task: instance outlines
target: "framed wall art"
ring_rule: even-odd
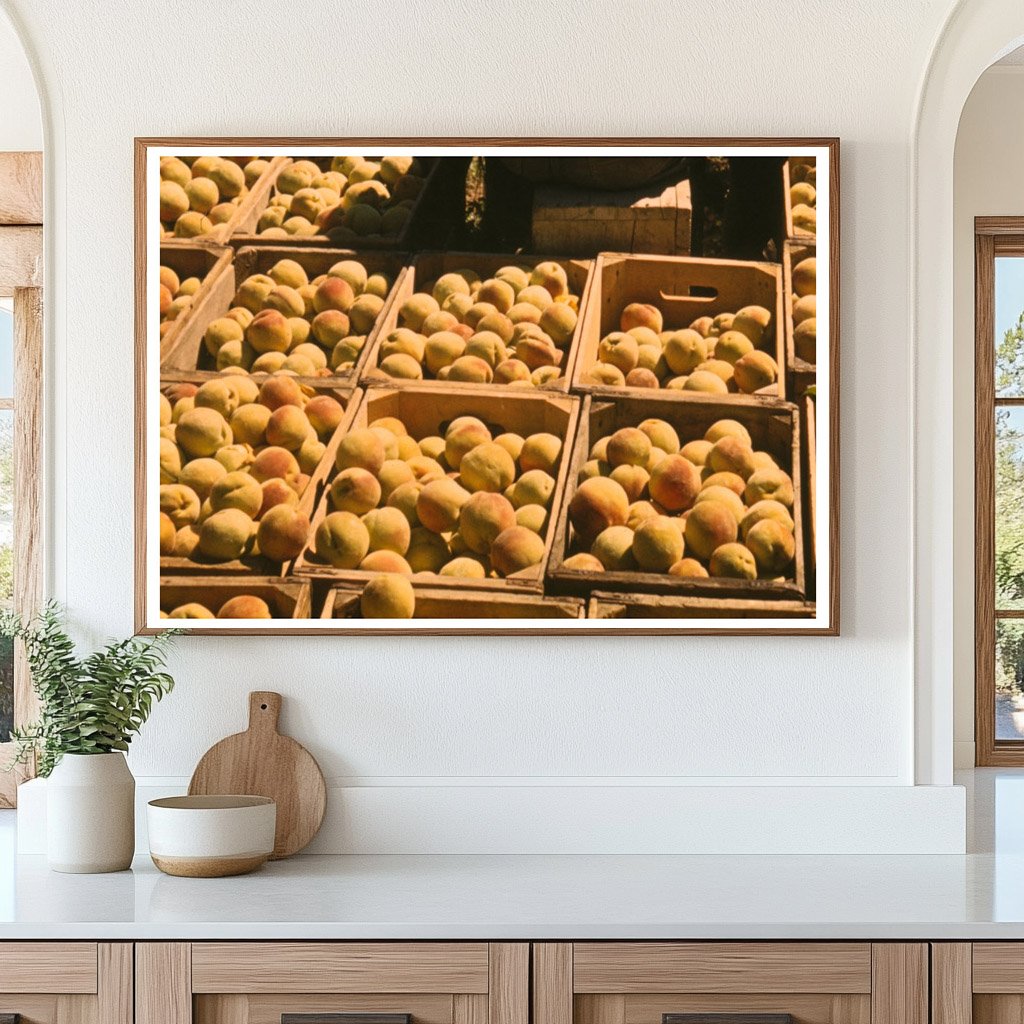
[[[175,625],[210,633],[260,632],[837,634],[838,630],[838,141],[833,139],[680,140],[140,139],[137,143],[137,628],[144,632]]]

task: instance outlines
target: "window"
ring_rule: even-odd
[[[1024,218],[977,218],[976,225],[976,759],[978,765],[1024,765]]]

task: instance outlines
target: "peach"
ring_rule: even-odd
[[[663,328],[663,320],[661,312],[655,306],[645,303],[630,303],[622,311],[620,317],[620,331],[628,331],[636,327],[646,327],[659,334]]]
[[[530,504],[537,504],[547,508],[555,487],[555,479],[543,470],[534,469],[523,473],[511,487],[508,494],[513,505],[517,509]]]
[[[519,465],[523,471],[539,469],[551,474],[556,469],[562,450],[562,440],[555,435],[541,432],[531,435],[522,442],[518,457]]]
[[[398,508],[406,517],[412,528],[420,525],[417,510],[417,504],[420,493],[425,485],[418,480],[397,486],[387,498],[387,506]]]
[[[708,454],[713,446],[711,441],[704,440],[696,440],[685,443],[678,453],[697,466],[704,466],[706,462]]]
[[[566,272],[560,264],[554,261],[545,261],[536,265],[530,273],[529,278],[529,287],[543,287],[553,299],[568,294],[568,281]],[[522,290],[518,296],[522,300]]]
[[[368,511],[361,519],[366,527],[370,538],[370,551],[389,550],[404,556],[409,546],[411,536],[410,525],[404,514],[397,508],[387,506]]]
[[[509,358],[498,364],[495,368],[493,377],[494,383],[505,384],[523,384],[531,381],[531,369],[522,361],[515,358]]]
[[[360,598],[360,612],[363,619],[410,619],[414,617],[416,604],[415,594],[412,584],[404,576],[391,574],[372,578],[364,588]]]
[[[487,571],[483,563],[479,558],[468,556],[459,556],[445,563],[438,572],[440,576],[470,579],[486,579]]]
[[[595,539],[589,552],[598,559],[606,571],[632,571],[638,567],[633,552],[634,532],[626,525],[614,525],[603,530]]]
[[[752,506],[763,500],[768,499],[778,502],[788,508],[792,508],[794,503],[794,490],[792,480],[788,474],[777,468],[769,469],[758,469],[748,476],[744,497],[748,506]]]
[[[734,365],[741,357],[754,350],[754,345],[746,334],[733,330],[728,330],[719,336],[714,347],[714,358]]]
[[[437,573],[448,561],[450,556],[448,545],[443,537],[421,526],[417,526],[411,529],[410,543],[405,558],[414,573],[423,572]]]
[[[201,504],[200,498],[192,488],[181,484],[169,484],[160,486],[159,497],[160,511],[170,519],[176,529],[195,523],[200,516]]]
[[[755,471],[753,452],[749,444],[744,443],[740,438],[727,436],[722,438],[714,444],[708,456],[707,465],[715,472],[728,472],[737,474],[745,480]]]
[[[621,387],[625,385],[625,377],[621,370],[616,366],[603,363],[597,363],[588,370],[583,376],[583,382],[593,385],[612,387]]]
[[[728,386],[717,374],[704,370],[696,370],[688,376],[682,386],[682,390],[718,394],[727,394]]]
[[[674,427],[663,419],[649,418],[641,422],[638,426],[639,430],[647,435],[653,447],[658,448],[668,454],[677,454],[680,450],[680,444],[678,435]]]
[[[652,447],[649,437],[642,431],[634,427],[625,427],[618,430],[608,439],[607,450],[607,461],[613,468],[622,465],[646,466]]]
[[[212,320],[204,332],[204,344],[207,350],[211,355],[216,356],[222,345],[229,341],[242,341],[244,334],[243,328],[236,319],[226,316]]]
[[[462,506],[458,524],[459,533],[470,550],[480,554],[486,554],[499,534],[517,524],[517,516],[512,504],[501,494],[485,491],[479,491],[468,498]]]
[[[664,516],[655,516],[644,520],[637,528],[633,540],[632,553],[639,567],[644,570],[656,572],[667,572],[669,568],[682,558],[684,547],[683,535],[676,521]]]
[[[232,508],[240,510],[251,518],[256,517],[262,507],[263,493],[259,482],[246,472],[236,471],[225,474],[212,485],[209,496],[211,508],[215,511]]]
[[[412,568],[404,557],[390,550],[377,550],[369,553],[359,565],[359,570],[386,573],[391,573],[405,575],[412,575]]]
[[[311,323],[311,331],[316,341],[325,348],[333,348],[350,334],[351,324],[349,316],[344,312],[334,309],[327,309],[315,315]]]
[[[582,543],[588,547],[602,530],[614,525],[624,525],[628,517],[629,499],[623,488],[616,481],[603,477],[593,477],[580,484],[569,505],[569,517]]]
[[[264,309],[256,314],[245,330],[245,339],[254,351],[261,354],[267,352],[287,352],[291,345],[292,337],[287,317],[277,309]]]
[[[462,457],[459,469],[461,483],[470,491],[502,492],[515,480],[516,470],[514,461],[504,447],[490,440],[474,447]]]
[[[217,619],[269,619],[273,618],[269,607],[264,600],[254,595],[241,594],[229,599],[222,605],[217,614]]]
[[[798,297],[802,297],[816,294],[816,257],[810,257],[799,262],[792,270],[792,279],[793,291]]]
[[[741,308],[735,315],[730,329],[739,332],[747,336],[756,348],[761,346],[766,337],[769,326],[772,318],[769,310],[760,306],[752,305]]]
[[[262,498],[260,508],[257,514],[257,518],[261,518],[269,509],[277,505],[283,504],[294,506],[298,505],[298,496],[295,490],[285,481],[278,478],[272,478],[263,482],[261,486]]]
[[[463,457],[476,446],[493,440],[491,434],[487,427],[478,419],[474,417],[463,417],[452,422],[445,434],[445,457],[448,464],[453,470],[459,470]]]
[[[600,560],[588,552],[580,552],[569,557],[562,563],[561,568],[575,571],[586,572],[604,572],[604,567]]]
[[[635,502],[645,494],[650,477],[648,471],[642,467],[626,464],[622,464],[614,468],[610,474],[610,478],[620,484],[631,502]]]
[[[240,558],[249,550],[253,536],[253,521],[246,513],[236,508],[226,508],[214,512],[205,519],[199,529],[198,549],[203,556],[215,562],[225,562]]]
[[[336,465],[339,470],[355,467],[362,468],[376,475],[380,470],[387,457],[384,441],[371,429],[362,428],[353,430],[340,440],[336,456]]]
[[[285,405],[272,412],[266,428],[266,440],[269,445],[285,448],[296,453],[313,430],[303,410],[293,405]]]
[[[161,511],[159,520],[160,528],[159,550],[161,557],[173,555],[175,539],[177,530],[173,521],[167,513]]]
[[[327,276],[317,286],[313,298],[313,307],[316,313],[321,313],[328,310],[334,310],[348,313],[355,300],[355,295],[350,284],[341,277]]]
[[[791,532],[795,529],[792,517],[787,507],[781,503],[772,499],[763,499],[750,506],[740,524],[741,534],[745,539],[752,527],[764,519],[772,519],[778,522]]]
[[[686,329],[673,332],[666,338],[663,349],[665,361],[674,374],[689,374],[707,359],[708,347],[704,337],[695,330]]]
[[[200,603],[196,602],[189,602],[175,608],[167,617],[171,619],[179,620],[184,619],[213,619],[214,615],[210,610]]]
[[[795,539],[793,533],[777,520],[772,518],[763,518],[751,526],[744,534],[745,543],[753,555],[760,575],[774,577],[784,572],[791,564],[795,555]]]
[[[267,295],[264,301],[264,308],[277,311],[287,318],[303,316],[305,309],[304,300],[298,291],[290,286],[282,285],[276,285]]]
[[[755,350],[739,358],[734,365],[734,377],[739,390],[745,393],[750,394],[774,384],[778,378],[779,369],[774,359],[765,352]]]
[[[457,526],[461,510],[470,497],[470,493],[453,479],[447,477],[426,483],[418,496],[416,504],[416,513],[422,525],[438,533],[454,530]]]
[[[719,485],[713,485],[704,487],[695,499],[696,503],[711,500],[719,501],[731,509],[738,523],[743,519],[745,512],[745,507],[741,498],[735,491],[727,487]]]
[[[705,568],[700,562],[693,558],[682,558],[667,569],[668,575],[684,578],[707,578],[709,574]]]
[[[222,415],[214,409],[206,408],[193,408],[183,414],[177,422],[176,439],[178,446],[191,457],[212,456],[219,448],[232,443],[231,429]]]
[[[728,506],[716,501],[710,500],[695,504],[686,519],[684,533],[686,550],[701,559],[708,559],[716,549],[722,545],[735,542],[738,535],[738,524],[732,510]]]
[[[598,355],[600,362],[615,367],[623,374],[627,374],[638,365],[639,357],[639,344],[633,336],[623,332],[613,332],[603,338],[599,344]]]
[[[502,576],[508,576],[540,563],[545,554],[545,544],[542,538],[532,531],[519,525],[509,527],[498,534],[490,548],[490,561],[495,570]]]
[[[209,496],[213,485],[226,474],[226,468],[220,463],[211,457],[194,459],[187,463],[178,476],[178,483],[191,488],[202,502]]]
[[[668,511],[677,512],[685,511],[692,506],[701,487],[700,472],[689,460],[680,455],[666,455],[652,470],[648,487],[651,497]]]
[[[625,385],[634,388],[657,389],[661,386],[658,378],[651,370],[638,366],[629,372],[625,378]]]
[[[261,483],[273,478],[280,478],[294,487],[298,484],[301,471],[296,458],[293,453],[284,448],[275,446],[270,446],[261,450],[254,458],[251,467],[251,474],[256,481]]]
[[[351,569],[358,567],[369,551],[370,539],[369,531],[359,517],[348,511],[331,512],[325,517],[316,530],[314,544],[317,557],[336,568]]]
[[[715,549],[710,558],[709,571],[711,576],[720,577],[752,580],[757,578],[757,565],[754,555],[747,547],[740,543],[733,542],[724,544]]]

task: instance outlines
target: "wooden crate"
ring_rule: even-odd
[[[268,167],[236,205],[236,211],[228,221],[215,226],[211,232],[197,238],[183,239],[168,237],[161,240],[161,245],[190,245],[198,243],[226,244],[232,235],[253,231],[262,211],[266,206],[279,173],[290,162],[287,157],[270,157]]]
[[[801,241],[814,241],[817,232],[794,226],[792,218],[792,206],[790,198],[790,189],[793,182],[792,177],[794,165],[804,163],[815,164],[815,157],[791,157],[783,162],[782,169],[783,209],[783,239],[793,239]]]
[[[796,600],[748,600],[667,596],[663,595],[596,592],[590,596],[587,608],[587,619],[664,619],[803,618],[814,618],[815,612],[814,603]]]
[[[656,305],[663,314],[665,329],[685,329],[698,317],[736,311],[747,305],[759,305],[772,312],[772,323],[763,346],[779,366],[779,382],[757,393],[764,398],[785,398],[785,343],[782,325],[784,312],[781,267],[772,263],[745,261],[602,253],[597,260],[586,304],[577,327],[576,355],[571,378],[573,391],[583,392],[657,395],[685,401],[698,393],[663,389],[611,388],[585,383],[585,375],[597,363],[600,339],[618,329],[621,311],[631,301]],[[747,396],[718,396],[722,402]]]
[[[422,212],[428,204],[439,174],[440,157],[416,157],[423,163],[428,165],[423,187],[415,199],[408,218],[399,233],[395,237],[371,236],[359,239],[358,245],[361,250],[406,250],[409,246],[415,229]],[[269,205],[277,189],[272,188],[262,195],[260,203],[251,220],[231,233],[229,240],[234,247],[263,246],[286,246],[323,248],[339,245],[330,235],[322,234],[282,238],[268,237],[257,232],[256,227],[260,217]],[[330,169],[332,156],[319,157],[301,157],[297,159],[311,160],[326,171]],[[281,158],[284,162],[274,175],[272,184],[276,185],[276,180],[281,170],[294,162],[295,158]],[[357,243],[348,240],[345,245]]]
[[[561,185],[538,185],[534,191],[532,225],[532,245],[536,251],[575,254],[595,254],[606,251],[688,256],[691,250],[692,199],[689,179],[667,183],[663,177],[659,183],[620,191],[579,188]]]
[[[268,604],[274,619],[309,619],[311,615],[311,587],[306,581],[284,581],[275,577],[255,577],[243,579],[236,576],[181,576],[160,577],[160,605],[162,611],[168,612],[185,603],[199,602],[216,615],[220,607],[229,599],[244,594],[261,598]],[[185,623],[192,621],[210,622],[214,620],[180,620]]]
[[[446,590],[474,589],[492,592],[539,592],[543,587],[544,569],[550,554],[563,493],[566,489],[572,445],[579,421],[580,399],[565,395],[514,390],[498,391],[479,388],[475,391],[434,388],[367,387],[364,392],[353,417],[344,424],[344,431],[365,428],[382,417],[396,417],[405,425],[410,436],[416,439],[443,433],[442,426],[458,416],[469,415],[525,436],[538,432],[549,432],[563,439],[563,448],[550,504],[544,558],[541,563],[505,578],[467,579],[438,576],[429,577],[431,586]],[[356,569],[338,569],[317,560],[313,547],[315,532],[329,511],[329,486],[334,474],[331,468],[313,518],[310,543],[293,565],[294,574],[350,586],[362,584],[379,573]]]
[[[805,395],[807,388],[816,383],[816,366],[796,357],[794,342],[794,325],[792,311],[794,296],[792,278],[793,267],[806,258],[816,256],[816,246],[815,241],[803,242],[788,240],[783,243],[783,278],[785,321],[786,371],[788,392],[794,401],[798,401]]]
[[[259,556],[250,556],[226,562],[208,562],[189,557],[160,556],[160,569],[162,574],[186,574],[224,576],[284,577],[290,575],[293,562],[277,563]],[[312,518],[318,500],[329,476],[333,475],[337,447],[356,413],[361,395],[360,391],[321,385],[315,391],[333,397],[345,407],[345,415],[326,445],[324,454],[299,497],[298,508]],[[162,378],[161,384],[172,382]],[[193,378],[194,383],[202,382]]]
[[[747,395],[721,402],[707,396],[696,396],[685,404],[656,394],[652,397],[606,397],[595,394],[584,398],[579,427],[547,568],[547,593],[588,594],[595,590],[748,600],[805,600],[805,574],[802,525],[801,450],[797,406],[781,402],[767,404]],[[741,422],[750,433],[755,449],[767,451],[792,478],[794,490],[793,520],[796,543],[793,579],[786,581],[709,578],[679,578],[664,574],[635,571],[585,572],[565,568],[563,563],[573,552],[569,508],[581,470],[595,441],[625,426],[636,426],[647,418],[662,418],[676,429],[682,443],[702,437],[710,425],[724,417]]]
[[[803,488],[805,496],[804,532],[807,592],[810,597],[816,597],[817,540],[816,531],[816,454],[817,412],[816,397],[805,394],[800,403],[801,418],[803,461],[802,471],[804,475]]]
[[[311,278],[322,274],[339,261],[353,259],[363,263],[369,273],[384,272],[392,279],[392,287],[381,312],[367,337],[362,350],[352,369],[343,373],[312,379],[313,384],[354,385],[381,328],[387,319],[390,308],[405,273],[407,258],[399,253],[372,251],[368,252],[331,248],[282,246],[257,246],[238,249],[234,255],[233,274],[227,274],[225,286],[218,294],[218,301],[208,303],[201,317],[194,317],[181,332],[173,348],[162,361],[161,372],[197,373],[206,378],[218,375],[213,360],[203,343],[205,329],[213,319],[226,315],[239,284],[253,274],[264,273],[281,259],[289,259],[299,263]]]
[[[565,392],[569,390],[569,381],[593,278],[594,261],[532,254],[496,254],[445,252],[427,252],[415,256],[407,273],[399,286],[376,335],[372,351],[362,367],[361,383],[440,388],[472,391],[482,386],[505,390],[507,385],[498,384],[486,385],[430,380],[400,380],[386,377],[379,369],[381,347],[388,334],[398,327],[400,307],[423,285],[431,283],[443,274],[463,269],[475,271],[483,279],[490,277],[501,267],[512,264],[529,264],[534,266],[549,259],[559,262],[566,270],[571,293],[579,297],[578,321],[573,336],[564,350],[565,356],[562,376],[539,390]]]
[[[534,594],[496,593],[492,591],[452,590],[424,584],[414,579],[413,584],[416,597],[416,611],[413,619],[536,619],[555,620],[580,619],[584,617],[584,602],[575,598],[549,598]],[[361,617],[359,611],[360,590],[332,587],[327,594],[321,614],[322,619],[348,619]]]
[[[193,277],[201,278],[201,284],[189,309],[171,322],[171,327],[160,339],[160,358],[161,364],[175,347],[182,332],[192,320],[208,323],[207,310],[221,308],[224,302],[230,303],[234,293],[234,281],[231,269],[233,251],[229,247],[198,244],[162,245],[160,251],[160,265],[169,267],[177,273],[180,280]]]

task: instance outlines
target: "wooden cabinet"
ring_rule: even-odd
[[[711,1013],[720,1024],[784,1024],[786,1014],[796,1024],[928,1024],[928,946],[918,943],[798,943],[776,942],[736,943],[609,942],[605,943],[541,943],[533,945],[533,1024],[699,1024]]]
[[[934,1024],[1019,1024],[1024,1018],[1024,942],[979,942],[975,943],[932,943],[932,999]]]
[[[132,1024],[132,945],[127,943],[61,942],[0,943],[0,1019],[20,1020],[20,1024]]]
[[[446,942],[365,943],[263,942],[217,942],[209,943],[139,943],[136,954],[136,1024],[280,1024],[291,1017],[295,1024],[318,1024],[331,1018],[316,1015],[359,1014],[358,1024],[524,1024],[529,1024],[529,945],[525,943]]]

